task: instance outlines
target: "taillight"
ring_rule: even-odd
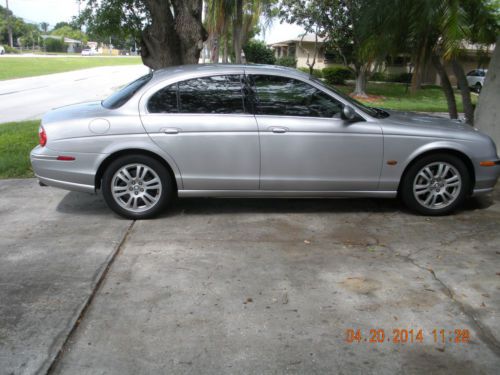
[[[46,145],[47,141],[47,136],[45,131],[43,127],[44,126],[40,126],[38,136],[39,134],[39,142],[40,146],[44,147]]]

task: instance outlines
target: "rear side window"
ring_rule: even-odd
[[[256,114],[265,115],[308,117],[323,117],[328,118],[340,116],[343,106],[340,102],[313,86],[305,82],[291,78],[278,76],[258,75],[253,75],[251,79],[256,95],[255,96]]]
[[[150,73],[134,81],[128,85],[117,91],[110,96],[102,102],[102,106],[109,109],[115,109],[120,107],[126,103],[131,97],[145,85],[150,81],[153,75]]]
[[[220,75],[222,76],[203,77],[179,82],[161,89],[150,98],[147,106],[149,113],[165,113],[236,114],[246,113],[245,108],[241,75]]]

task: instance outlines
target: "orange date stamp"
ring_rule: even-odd
[[[425,342],[429,343],[440,344],[452,343],[453,344],[467,344],[470,340],[470,334],[468,329],[455,329],[449,330],[436,328],[426,334],[422,328],[416,329],[396,328],[387,330],[379,328],[374,328],[364,331],[360,329],[349,328],[345,330],[345,341],[350,344],[365,343],[370,343],[379,344],[383,343],[404,344],[420,344]]]

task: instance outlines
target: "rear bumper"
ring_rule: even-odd
[[[76,159],[71,161],[56,160],[61,153],[47,148],[38,146],[31,151],[30,158],[33,170],[35,175],[42,184],[63,189],[91,193],[95,192],[95,166],[102,154],[74,153],[70,153]]]
[[[35,174],[38,179],[40,183],[46,186],[50,186],[67,190],[84,192],[89,193],[95,193],[95,187],[92,185],[87,185],[64,181],[52,179],[40,176]]]

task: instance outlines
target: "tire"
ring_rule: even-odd
[[[151,218],[163,211],[173,199],[175,194],[174,183],[171,176],[160,162],[150,157],[142,155],[128,155],[115,160],[108,166],[103,175],[102,184],[102,188],[103,196],[107,204],[114,212],[123,217],[129,219],[138,220]]]
[[[475,90],[478,94],[479,92],[480,94],[482,87],[481,83],[477,82],[474,87],[474,92]]]
[[[400,191],[402,199],[406,206],[417,213],[430,216],[446,215],[451,213],[462,204],[467,196],[471,186],[471,179],[467,168],[463,161],[457,157],[449,154],[433,154],[421,158],[411,165],[402,178]]]

